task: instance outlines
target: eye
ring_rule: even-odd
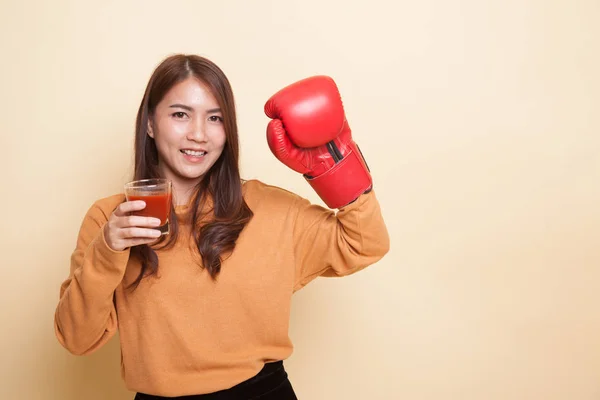
[[[175,117],[177,119],[182,119],[187,117],[187,114],[184,112],[179,111],[171,114],[171,116]]]
[[[214,122],[223,122],[223,118],[219,116],[215,115],[209,117],[209,121]]]

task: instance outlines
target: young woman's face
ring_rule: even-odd
[[[215,97],[205,84],[194,78],[190,77],[171,88],[157,106],[149,124],[148,133],[155,141],[157,147],[159,160],[159,167],[164,177],[172,180],[175,185],[188,186],[195,185],[217,160],[222,153],[226,140],[222,114]]]

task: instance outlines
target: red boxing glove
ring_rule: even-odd
[[[358,147],[353,140],[345,115],[340,94],[334,81],[326,76],[316,76],[301,80],[284,88],[272,96],[266,103],[264,108],[267,116],[272,119],[267,126],[267,139],[269,147],[277,159],[292,169],[302,174],[329,208],[339,208],[350,203],[372,187],[372,179],[367,166]]]

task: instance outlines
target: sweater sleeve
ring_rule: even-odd
[[[113,298],[115,290],[122,280],[129,257],[129,250],[113,251],[104,240],[103,229],[109,215],[96,202],[88,211],[81,225],[76,247],[71,257],[70,274],[60,287],[60,296],[54,319],[55,333],[61,345],[74,354],[81,355],[92,353],[106,343],[117,331],[117,316]]]
[[[371,192],[362,195],[354,202],[340,209],[336,212],[314,204],[310,204],[308,200],[303,199],[299,200],[297,217],[294,227],[294,249],[296,277],[294,290],[298,290],[312,280],[319,276],[331,277],[348,275],[358,271],[380,260],[389,250],[390,242],[388,233],[375,192]]]

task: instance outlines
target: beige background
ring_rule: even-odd
[[[290,333],[297,348],[286,364],[300,399],[408,399],[413,400],[600,399],[600,51],[600,4],[597,0],[395,1],[187,1],[24,2],[3,0],[0,7],[0,163],[3,173],[1,247],[0,399],[16,400],[132,399],[120,380],[118,340],[114,340],[91,357],[70,356],[55,340],[52,323],[60,284],[68,273],[70,255],[83,214],[95,199],[117,192],[130,175],[134,117],[147,79],[158,62],[173,52],[199,53],[217,62],[232,80],[239,109],[244,176],[279,185],[319,201],[300,176],[277,162],[266,147],[263,102],[277,89],[300,78],[321,73],[334,76],[342,92],[349,122],[372,170],[392,240],[392,252],[378,264],[347,279],[315,281],[296,295]]]

